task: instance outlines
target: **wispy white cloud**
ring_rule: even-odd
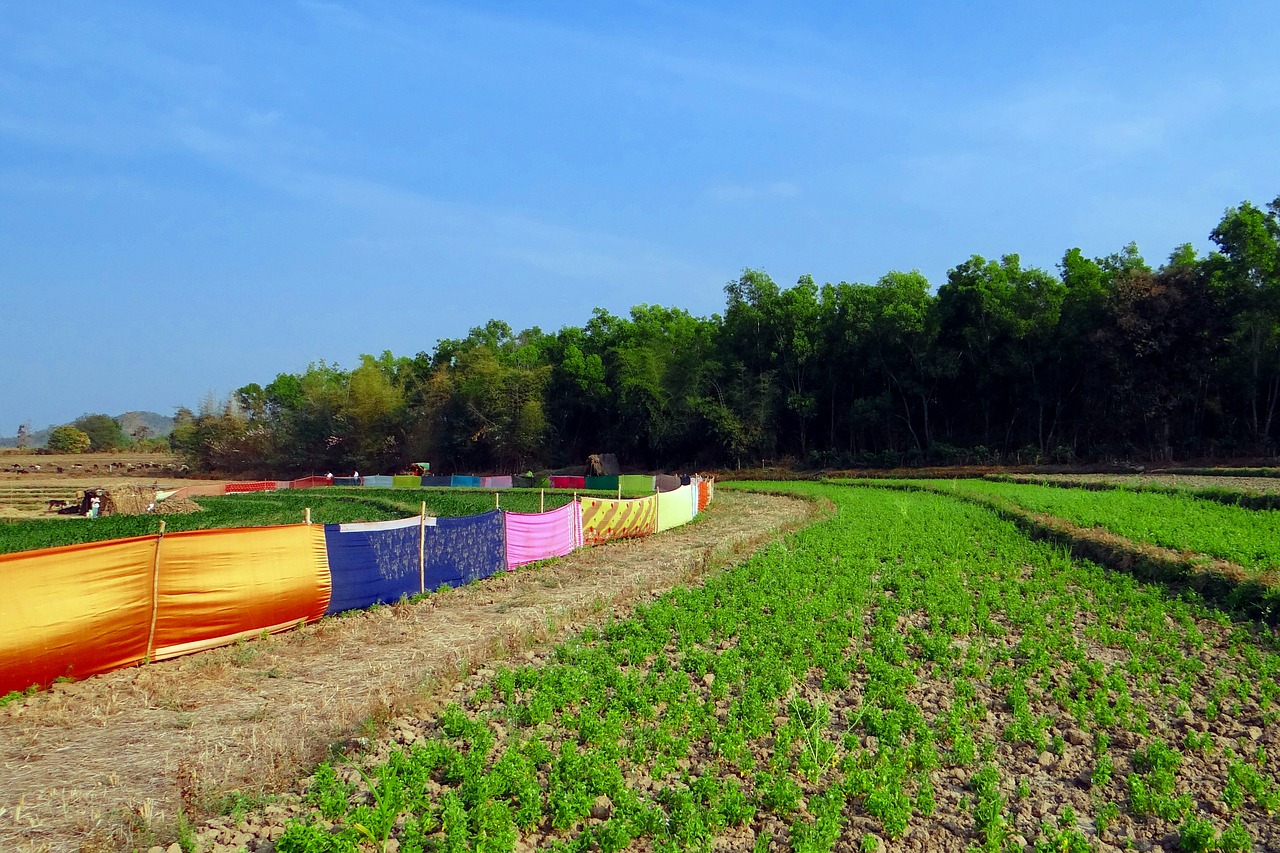
[[[342,211],[349,224],[350,247],[361,246],[381,255],[412,253],[429,244],[445,251],[511,259],[541,271],[578,280],[605,280],[646,268],[663,270],[664,274],[707,275],[709,270],[649,241],[532,217],[499,206],[464,203],[440,198],[415,189],[320,166],[319,157],[297,141],[310,135],[276,116],[269,124],[270,133],[260,133],[261,126],[216,129],[189,123],[174,127],[174,136],[194,154],[221,169],[262,186],[318,206]],[[776,185],[774,192],[789,193],[788,185]]]

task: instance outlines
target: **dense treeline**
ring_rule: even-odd
[[[428,459],[436,470],[505,472],[576,463],[592,452],[612,451],[633,468],[755,464],[787,460],[823,467],[973,461],[1052,461],[1273,453],[1280,428],[1280,198],[1261,209],[1247,202],[1229,210],[1210,235],[1218,250],[1201,259],[1187,243],[1155,269],[1131,245],[1105,258],[1088,259],[1076,248],[1065,253],[1056,273],[1023,267],[1017,254],[991,260],[976,256],[956,266],[935,291],[919,272],[890,272],[873,284],[817,284],[808,277],[785,289],[756,269],[727,284],[724,314],[701,319],[679,309],[642,305],[623,318],[598,309],[582,327],[516,332],[497,319],[413,357],[367,356],[350,372],[321,362],[301,374],[281,374],[267,385],[247,384],[229,401],[180,412],[172,443],[202,467],[227,471],[386,471]]]

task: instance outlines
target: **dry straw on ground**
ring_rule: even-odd
[[[157,489],[153,486],[142,486],[131,484],[122,484],[109,487],[104,502],[103,515],[178,514],[200,511],[201,507],[192,500],[175,496],[162,501],[157,501]]]
[[[789,529],[800,526],[817,511],[814,505],[790,498],[722,491],[709,510],[692,524],[648,538],[584,550],[552,563],[504,574],[460,590],[445,591],[415,604],[403,603],[317,623],[299,631],[60,686],[0,711],[0,849],[32,853],[122,850],[163,840],[180,807],[189,815],[214,812],[228,792],[261,793],[286,789],[334,746],[354,737],[376,735],[394,715],[437,708],[460,677],[488,660],[514,656],[607,615],[625,613],[635,601],[692,580],[705,571],[732,562]]]

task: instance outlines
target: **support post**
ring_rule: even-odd
[[[425,593],[425,535],[426,501],[421,502],[420,521],[419,553],[420,575],[420,593]]]
[[[158,599],[161,545],[166,527],[165,519],[160,519],[153,563],[153,581],[150,624],[146,656],[146,662],[152,662],[154,651],[154,639],[158,614]]]
[[[545,511],[545,489],[540,489],[540,507],[539,512],[541,513]]]
[[[307,507],[304,511],[304,523],[308,525],[312,524],[311,519],[311,508]]]

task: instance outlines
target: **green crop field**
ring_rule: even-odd
[[[1138,542],[1225,559],[1258,573],[1280,567],[1280,511],[1247,509],[1198,498],[1193,495],[1116,489],[1102,491],[975,480],[910,481],[932,489],[1001,497],[1034,512],[1051,514],[1085,527],[1099,527]]]
[[[841,850],[899,849],[1080,851],[1094,849],[1262,850],[1280,846],[1275,762],[1280,760],[1280,644],[1268,630],[1232,619],[1194,598],[1071,558],[1061,548],[1033,541],[990,510],[946,495],[827,484],[753,484],[832,500],[836,513],[692,589],[679,589],[558,647],[546,663],[498,669],[439,714],[425,739],[360,758],[321,765],[306,787],[306,811],[294,818],[275,847],[281,853],[383,849],[394,838],[401,853],[435,850]]]
[[[982,479],[998,482],[1012,482],[1100,490],[1122,488],[1133,491],[1145,491],[1181,495],[1189,495],[1230,505],[1236,505],[1254,509],[1280,509],[1280,478],[1145,474],[1141,475],[1077,474],[987,474]]]
[[[305,509],[310,508],[313,523],[331,523],[390,520],[418,514],[425,500],[428,513],[441,517],[479,514],[496,508],[494,493],[477,490],[444,489],[436,490],[338,488],[263,492],[196,498],[203,511],[163,516],[169,531],[279,525],[303,522]],[[0,553],[4,553],[152,534],[158,532],[158,516],[119,515],[93,519],[82,518],[0,521]],[[500,507],[512,512],[538,512],[540,498],[539,491],[514,489],[498,492]],[[572,492],[548,490],[545,494],[545,509],[554,509],[572,500]]]

